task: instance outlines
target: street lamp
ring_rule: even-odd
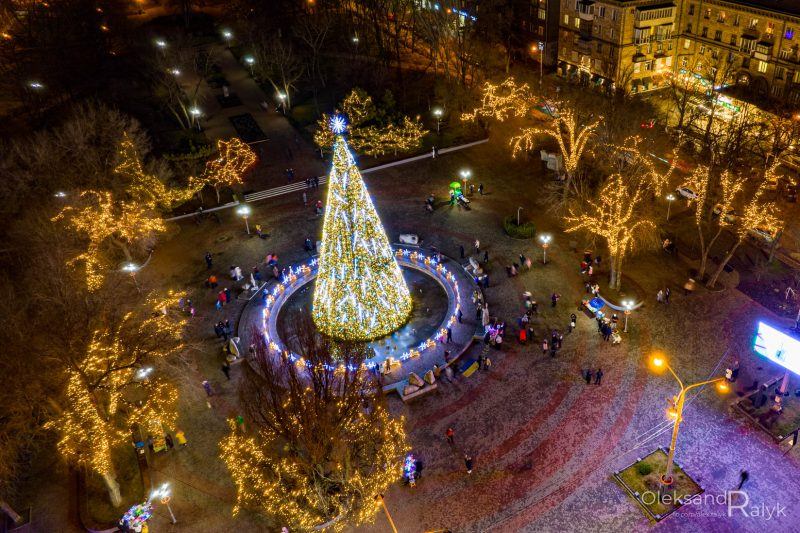
[[[355,35],[351,38],[351,42],[357,47],[360,41],[359,37],[356,35]]]
[[[29,81],[27,85],[31,89],[36,90],[40,90],[44,89],[44,85],[41,82],[33,80]]]
[[[670,410],[670,416],[675,419],[665,472],[661,477],[662,488],[668,488],[673,482],[673,466],[675,449],[685,401],[686,394],[689,390],[712,383],[717,383],[717,388],[720,393],[725,393],[729,391],[729,387],[724,377],[715,378],[686,386],[670,366],[665,357],[661,354],[655,354],[650,358],[650,363],[653,370],[659,373],[665,369],[669,371],[678,383],[680,390],[676,398],[674,408]]]
[[[140,287],[136,278],[136,272],[142,267],[132,262],[128,262],[123,265],[122,268],[123,271],[130,273],[136,287],[137,291],[141,293]]]
[[[436,117],[437,123],[437,134],[440,133],[440,129],[441,117],[443,116],[443,112],[442,108],[438,107],[437,107],[432,110],[432,114]]]
[[[232,31],[226,29],[222,31],[222,35],[225,40],[225,41],[229,43],[232,39],[233,35]]]
[[[251,55],[247,55],[243,57],[244,62],[249,66],[251,74],[252,77],[253,75],[253,66],[255,63],[255,58]]]
[[[250,232],[248,218],[251,212],[251,208],[246,204],[239,207],[236,212],[243,217],[246,225],[246,231],[249,236]]]
[[[531,53],[534,54],[539,53],[540,73],[539,84],[541,87],[543,80],[543,64],[544,56],[543,58],[544,50],[544,43],[535,43],[531,45]]]
[[[200,118],[201,114],[202,116],[202,111],[196,106],[194,106],[189,109],[190,116],[191,115],[195,121],[195,123],[197,126],[198,131],[201,131]]]
[[[518,207],[517,214],[517,226],[520,226],[520,211],[523,210],[523,207]]]
[[[276,95],[277,97],[280,102],[281,109],[283,114],[285,115],[286,111],[285,107],[285,103],[287,96],[287,94],[282,91],[278,91]]]
[[[54,197],[61,198],[65,198],[67,195],[67,193],[63,191],[58,191],[54,193]]]
[[[159,38],[154,41],[155,46],[162,50],[162,51],[168,47],[167,42],[164,40]]]
[[[459,171],[462,181],[464,185],[464,190],[461,192],[466,195],[467,187],[467,181],[471,176],[471,170],[464,168]]]
[[[169,71],[171,74],[177,77],[178,76],[181,74],[181,70],[180,69],[175,67],[176,68],[171,68]]]
[[[668,209],[667,214],[666,221],[669,221],[670,215],[671,206],[672,202],[676,199],[675,195],[671,193],[669,193],[666,197],[666,198],[668,202]]]
[[[540,240],[542,245],[543,251],[543,264],[546,264],[546,252],[552,238],[549,234],[544,234],[540,235]]]
[[[621,303],[624,309],[624,313],[625,319],[623,332],[627,333],[628,323],[628,316],[630,315],[635,303],[629,300],[625,300]]]
[[[150,500],[157,498],[160,498],[161,503],[167,506],[167,508],[170,514],[172,524],[175,524],[177,522],[174,514],[169,503],[170,501],[170,494],[169,487],[168,483],[164,483],[162,486],[155,490],[151,493]]]
[[[391,527],[393,533],[398,533],[398,531],[386,505],[385,500],[383,494],[379,494],[376,498],[379,502],[380,505],[383,509],[389,523]]]
[[[136,378],[140,381],[144,381],[147,377],[153,370],[153,368],[151,367],[144,367],[140,369],[139,369],[136,374]]]

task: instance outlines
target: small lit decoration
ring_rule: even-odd
[[[408,453],[405,457],[403,465],[403,477],[409,485],[409,486],[414,487],[416,483],[417,465],[416,457],[412,453]]]
[[[564,220],[567,225],[566,232],[573,232],[584,230],[605,240],[611,257],[610,266],[611,271],[610,288],[619,290],[621,283],[622,264],[626,255],[634,250],[638,237],[647,230],[655,228],[655,223],[643,217],[640,211],[645,189],[640,182],[629,183],[619,174],[613,174],[601,188],[598,200],[589,200],[587,209],[578,212],[572,207]]]
[[[343,116],[339,115],[334,115],[330,120],[330,130],[336,135],[342,135],[346,130],[346,121]]]
[[[121,519],[119,524],[124,527],[126,531],[130,531],[139,532],[143,530],[145,524],[152,517],[152,504],[149,500],[140,504],[137,504],[128,509]]]
[[[337,128],[344,127],[348,130],[348,138],[353,150],[366,155],[377,156],[387,153],[397,153],[409,151],[419,146],[423,137],[428,133],[417,120],[405,116],[400,122],[379,123],[377,110],[371,97],[362,89],[354,88],[340,104],[341,114],[331,116],[324,113],[318,122],[314,138],[315,143],[322,152],[331,151],[337,135],[345,132],[338,132]]]
[[[486,81],[482,90],[482,97],[481,106],[476,108],[471,112],[462,114],[461,119],[465,121],[473,121],[478,118],[492,118],[500,121],[504,121],[511,116],[520,117],[525,117],[533,106],[533,96],[527,83],[518,86],[513,77],[509,77],[498,85]]]
[[[519,135],[513,137],[510,142],[512,149],[512,156],[516,157],[520,152],[532,150],[536,144],[537,135],[545,135],[551,137],[557,141],[563,160],[564,168],[566,175],[565,192],[569,189],[589,140],[603,120],[602,116],[592,121],[584,123],[578,119],[575,112],[570,109],[565,109],[556,104],[557,116],[548,128],[523,128]]]
[[[145,363],[170,356],[183,348],[182,334],[187,321],[186,315],[175,309],[175,305],[184,294],[171,293],[164,296],[150,295],[138,313],[126,313],[114,327],[96,330],[83,358],[79,358],[67,368],[66,400],[61,411],[44,426],[59,433],[58,450],[73,465],[85,466],[103,477],[110,489],[116,484],[112,456],[112,449],[130,439],[130,428],[137,423],[150,435],[163,435],[165,428],[176,427],[178,390],[166,380],[139,370]]]
[[[233,138],[227,141],[223,140],[217,140],[218,157],[207,162],[205,172],[203,176],[203,182],[215,188],[218,204],[220,200],[220,192],[222,188],[243,183],[243,175],[257,162],[257,157],[252,149],[238,138]]]
[[[337,339],[350,340],[369,340],[388,334],[402,325],[409,317],[412,307],[410,295],[381,223],[353,157],[343,136],[338,133],[334,146],[333,160],[328,182],[327,203],[323,225],[323,233],[318,275],[314,295],[312,315],[317,326],[321,331]]]

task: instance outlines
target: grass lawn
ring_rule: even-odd
[[[699,494],[704,490],[676,464],[673,469],[673,477],[674,497],[663,503],[658,497],[661,476],[666,469],[667,455],[662,449],[658,449],[647,456],[624,469],[614,476],[618,483],[630,492],[636,500],[658,519],[681,506],[676,501]]]
[[[771,410],[773,403],[771,394],[763,406],[756,408],[753,402],[759,397],[759,393],[744,398],[738,403],[738,407],[744,411],[750,416],[758,421],[775,438],[781,440],[786,437],[800,427],[800,399],[792,395],[784,397],[783,406],[783,411],[780,415],[774,416]]]

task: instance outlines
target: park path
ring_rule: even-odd
[[[286,184],[285,169],[292,167],[295,171],[295,181],[324,173],[324,164],[315,148],[302,138],[285,116],[276,110],[274,97],[266,94],[246,69],[233,55],[229,49],[224,49],[217,58],[217,63],[228,83],[231,94],[238,96],[242,103],[237,106],[224,108],[215,97],[222,94],[222,89],[211,89],[215,96],[205,103],[207,117],[203,121],[204,130],[211,141],[239,136],[229,118],[237,115],[250,114],[266,136],[266,141],[254,143],[252,146],[259,158],[258,164],[248,175],[245,188],[255,190]],[[269,104],[269,111],[262,108],[262,102]]]

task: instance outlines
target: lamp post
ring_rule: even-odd
[[[459,171],[459,175],[461,176],[462,181],[464,185],[464,188],[462,192],[465,196],[467,192],[467,182],[470,177],[471,177],[471,170],[464,168]]]
[[[676,199],[675,195],[671,193],[669,193],[666,197],[666,198],[668,202],[668,209],[666,219],[666,221],[669,221],[672,202]]]
[[[379,502],[381,507],[383,508],[385,514],[390,525],[393,533],[398,533],[397,529],[386,505],[385,500],[383,494],[379,494],[376,498]]]
[[[244,62],[248,65],[251,73],[251,77],[255,75],[254,74],[253,66],[255,63],[255,58],[251,55],[247,55],[243,57]]]
[[[165,54],[166,53],[165,51],[168,45],[166,41],[164,39],[158,38],[154,40],[154,45],[159,49]]]
[[[203,112],[196,106],[192,106],[189,110],[190,115],[192,116],[196,126],[197,126],[198,131],[202,131],[200,122],[200,118]]]
[[[30,81],[29,81],[27,85],[31,89],[35,91],[39,91],[43,89],[44,89],[44,85],[41,82],[34,80]]]
[[[546,259],[546,254],[547,248],[548,248],[552,237],[548,234],[542,234],[541,236],[540,234],[540,239],[543,250],[543,264],[546,264],[547,260]]]
[[[622,304],[624,308],[624,315],[625,319],[623,332],[627,333],[628,329],[628,316],[630,315],[634,305],[633,301],[627,300],[623,300]]]
[[[661,488],[668,488],[673,482],[673,470],[675,449],[685,401],[686,393],[692,389],[713,383],[717,383],[717,390],[722,393],[728,392],[729,388],[724,377],[715,378],[686,386],[673,370],[663,355],[657,354],[650,359],[651,366],[654,370],[659,372],[665,369],[669,371],[678,383],[680,390],[676,398],[674,409],[670,410],[670,414],[675,420],[668,456],[665,472],[661,477]]]
[[[54,197],[59,198],[65,198],[67,195],[67,193],[63,191],[58,191],[54,193]]]
[[[150,499],[159,498],[162,504],[166,505],[170,515],[172,524],[174,524],[177,522],[174,514],[171,508],[170,503],[170,494],[169,487],[168,483],[164,483],[162,486],[155,490],[151,494]]]
[[[517,226],[520,226],[520,211],[523,210],[523,207],[518,207],[517,214]]]
[[[278,91],[277,93],[277,97],[280,102],[281,109],[283,114],[285,115],[286,114],[286,110],[285,103],[287,98],[287,94],[282,91]]]
[[[222,31],[222,36],[228,46],[230,46],[230,42],[233,38],[233,34],[231,30],[227,29],[226,29]]]
[[[531,45],[531,50],[532,54],[536,54],[538,52],[539,55],[540,71],[539,85],[541,86],[543,82],[543,61],[544,47],[544,43],[535,43]]]
[[[123,265],[122,268],[123,271],[130,273],[135,285],[137,291],[141,293],[140,287],[136,278],[136,272],[142,267],[132,262],[128,262]]]
[[[250,232],[248,218],[251,212],[250,206],[246,205],[242,205],[237,209],[236,213],[244,218],[246,229],[247,234],[250,235]]]
[[[440,128],[441,118],[443,114],[443,112],[442,108],[438,107],[437,107],[432,110],[432,114],[436,117],[437,123],[437,134],[441,133],[440,132]]]

